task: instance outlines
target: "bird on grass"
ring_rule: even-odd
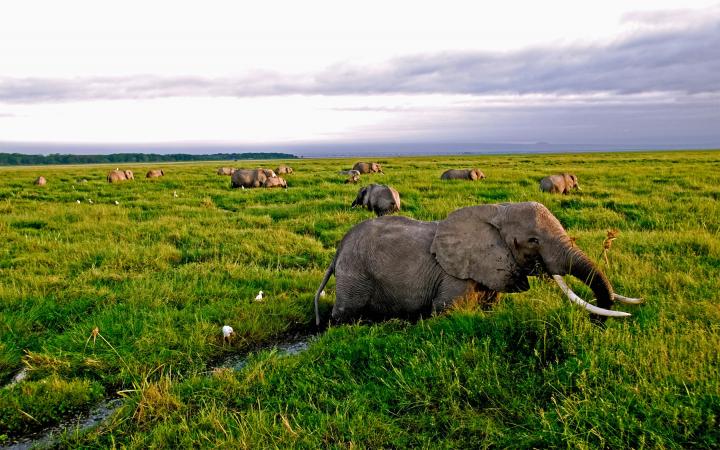
[[[117,200],[113,203],[115,203],[115,205],[119,205],[119,202]]]
[[[261,289],[255,298],[255,301],[262,301],[263,299],[263,292]]]
[[[320,294],[320,297],[325,297],[326,295],[325,291],[323,289]]]
[[[222,327],[223,339],[224,342],[230,342],[231,339],[234,334],[234,329],[230,326],[226,325]]]

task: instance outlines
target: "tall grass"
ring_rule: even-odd
[[[569,305],[552,284],[536,279],[527,293],[507,295],[489,312],[467,307],[416,323],[395,322],[332,327],[298,357],[260,351],[240,372],[222,370],[206,375],[221,356],[258,347],[288,332],[313,329],[312,297],[338,242],[351,226],[373,216],[369,211],[348,208],[360,186],[345,185],[337,170],[350,167],[355,160],[293,160],[288,190],[231,190],[228,177],[215,175],[216,163],[162,164],[167,176],[149,181],[141,177],[149,166],[126,166],[140,175],[134,182],[106,184],[107,166],[0,168],[0,379],[6,384],[21,367],[28,368],[28,380],[0,392],[0,410],[18,410],[14,405],[31,404],[49,414],[40,424],[18,412],[13,426],[0,424],[0,434],[15,435],[56,421],[69,413],[57,405],[72,404],[72,411],[97,401],[98,392],[124,392],[126,403],[113,420],[93,434],[67,437],[66,446],[188,446],[283,447],[352,446],[375,447],[711,447],[720,445],[720,297],[720,151],[568,155],[381,158],[386,175],[363,176],[362,183],[388,183],[401,193],[404,215],[423,220],[440,220],[456,208],[481,203],[541,201],[557,216],[579,245],[604,269],[618,292],[647,299],[641,307],[621,307],[634,315],[627,320],[610,320],[604,329],[591,324],[586,314]],[[539,178],[562,170],[577,173],[583,190],[564,197],[539,192]],[[481,182],[440,181],[444,169],[479,166],[489,178]],[[236,339],[224,345],[219,328],[227,323],[235,329]],[[57,395],[46,395],[43,383],[65,383]],[[321,307],[326,314],[333,303],[333,280]],[[606,253],[603,243],[612,228],[619,233]],[[85,344],[95,327],[106,341]],[[48,186],[32,186],[38,174],[48,178]],[[260,289],[268,295],[264,302],[252,301]],[[592,293],[576,282],[576,291],[589,298]],[[276,163],[243,162],[244,168]]]

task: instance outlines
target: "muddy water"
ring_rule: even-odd
[[[21,450],[48,447],[54,444],[58,437],[66,433],[76,433],[81,434],[98,426],[113,414],[122,404],[122,399],[107,399],[87,412],[74,417],[57,425],[32,434],[13,439],[4,446],[0,446],[0,450]],[[280,355],[286,356],[299,354],[307,349],[314,335],[296,335],[278,342],[257,348],[250,352],[229,356],[221,361],[215,368],[231,368],[235,370],[242,370],[247,364],[249,354],[264,350],[274,349],[278,351]],[[23,381],[24,375],[18,380],[13,380],[12,384]]]

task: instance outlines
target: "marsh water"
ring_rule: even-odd
[[[56,425],[24,436],[13,438],[5,445],[0,445],[0,450],[25,450],[33,448],[40,448],[52,446],[61,435],[74,433],[81,434],[100,425],[122,406],[122,399],[121,398],[106,399],[86,412],[77,415]],[[276,350],[280,356],[288,356],[295,355],[307,350],[312,339],[316,335],[302,334],[287,336],[278,341],[237,354],[227,356],[214,365],[213,369],[224,368],[230,368],[234,370],[241,370],[246,366],[251,355],[260,351],[269,350]],[[10,385],[22,382],[27,372],[23,370],[11,381]]]

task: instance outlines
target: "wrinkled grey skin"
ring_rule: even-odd
[[[613,290],[607,278],[583,252],[575,246],[559,222],[545,206],[535,202],[492,204],[462,208],[451,213],[445,220],[437,222],[423,222],[400,216],[386,216],[365,221],[352,228],[343,238],[315,296],[316,320],[319,326],[318,299],[333,272],[336,277],[336,300],[332,312],[333,322],[348,322],[363,318],[414,318],[445,310],[458,298],[472,292],[492,297],[501,292],[520,292],[529,289],[528,276],[543,273],[554,275],[571,274],[588,285],[594,293],[600,308],[611,309]]]
[[[129,180],[134,180],[134,176],[132,171],[128,170],[113,170],[108,174],[107,179],[108,183],[112,183]]]
[[[146,177],[147,178],[155,178],[164,176],[164,170],[160,169],[155,169],[147,172]]]
[[[294,172],[292,168],[288,166],[283,164],[284,165],[281,165],[275,170],[276,174],[280,175],[285,174],[293,174]]]
[[[359,171],[357,170],[348,170],[346,171],[340,171],[339,174],[343,175],[347,175],[351,176],[355,175],[359,176],[361,175]]]
[[[571,189],[580,189],[577,178],[574,174],[566,173],[553,175],[543,178],[540,182],[540,187],[543,192],[554,193],[569,194]]]
[[[353,170],[357,170],[360,174],[377,173],[384,173],[380,165],[376,163],[372,162],[358,162],[353,166]]]
[[[446,171],[439,177],[443,180],[455,179],[459,179],[475,181],[481,179],[485,179],[486,177],[484,173],[478,169],[451,169]]]
[[[400,210],[400,198],[399,194],[395,189],[385,185],[371,184],[360,189],[356,197],[351,206],[362,206],[373,212],[378,216],[389,214]]]
[[[280,187],[287,188],[287,184],[286,180],[280,177],[272,177],[270,178],[269,178],[264,182],[263,187],[267,188],[271,188]]]
[[[43,186],[47,184],[47,181],[45,177],[41,176],[39,176],[34,182],[35,185]]]
[[[218,169],[217,174],[220,175],[230,176],[234,173],[236,169],[229,167],[222,167]]]
[[[267,169],[239,169],[234,171],[231,177],[231,187],[236,188],[241,187],[250,188],[254,188],[263,186],[267,179],[275,177],[274,171]]]
[[[345,180],[345,184],[355,184],[359,182],[360,178],[359,174],[352,174]]]

